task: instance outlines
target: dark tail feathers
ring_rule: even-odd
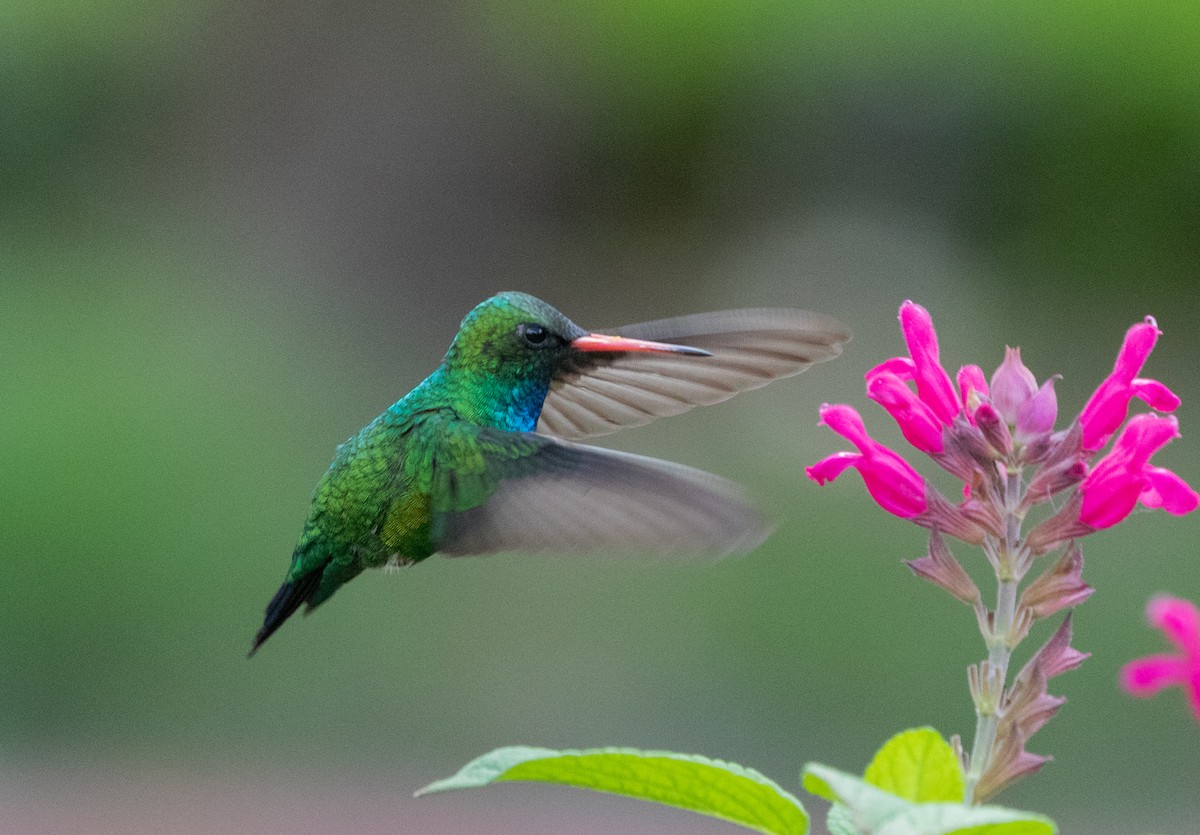
[[[263,624],[254,639],[248,657],[253,656],[258,649],[290,616],[314,594],[322,576],[322,570],[317,570],[309,573],[296,581],[285,581],[278,590],[266,608]]]

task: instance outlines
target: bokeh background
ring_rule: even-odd
[[[815,420],[822,400],[863,403],[861,373],[900,348],[895,308],[910,296],[933,310],[947,365],[999,363],[1005,343],[1020,345],[1039,378],[1059,372],[1062,413],[1074,413],[1109,367],[1126,326],[1153,312],[1166,333],[1146,371],[1181,393],[1184,435],[1159,460],[1200,484],[1197,276],[1200,253],[1200,12],[1194,3],[848,3],[823,0],[689,0],[391,3],[6,0],[0,7],[0,530],[6,556],[0,591],[0,829],[7,832],[731,832],[720,822],[564,789],[512,786],[413,801],[410,792],[497,745],[633,745],[701,753],[752,765],[798,793],[797,770],[812,758],[857,771],[891,732],[922,723],[969,735],[974,725],[963,670],[983,652],[968,610],[910,576],[900,561],[923,553],[922,532],[875,509],[854,478],[818,490],[801,468],[840,446]],[[433,560],[394,576],[364,575],[310,619],[291,622],[250,662],[243,655],[286,565],[313,489],[336,446],[433,369],[465,311],[494,290],[534,292],[592,328],[725,306],[803,306],[839,315],[858,335],[841,360],[727,403],[605,439],[608,444],[713,470],[750,485],[779,530],[749,558],[694,567],[544,559]],[[1029,747],[1056,761],[999,800],[1054,816],[1068,833],[1195,832],[1200,733],[1177,691],[1140,703],[1117,692],[1118,666],[1163,644],[1142,622],[1145,599],[1159,590],[1200,599],[1199,519],[1144,513],[1085,544],[1086,576],[1099,591],[1076,615],[1077,645],[1094,656],[1051,688],[1071,701]],[[897,440],[883,413],[864,409],[874,432]]]

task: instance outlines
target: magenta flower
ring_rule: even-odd
[[[1180,686],[1186,689],[1193,713],[1200,721],[1200,611],[1191,601],[1170,597],[1158,597],[1151,600],[1147,607],[1147,618],[1150,624],[1163,632],[1179,650],[1178,655],[1155,655],[1129,662],[1121,671],[1121,686],[1130,694],[1139,697],[1148,697],[1168,686]]]
[[[1080,485],[1082,500],[1079,517],[1084,524],[1097,529],[1111,527],[1126,518],[1140,501],[1146,507],[1163,509],[1175,515],[1189,514],[1200,505],[1200,496],[1173,471],[1148,465],[1149,458],[1179,434],[1176,418],[1141,413],[1131,419],[1119,436],[1109,454],[1100,460]]]
[[[868,378],[867,396],[884,407],[897,422],[905,438],[916,448],[928,454],[942,453],[944,447],[942,435],[943,425],[931,408],[915,394],[901,378],[892,372],[882,371]]]
[[[1014,781],[1040,769],[1049,758],[1028,752],[1026,742],[1062,708],[1065,698],[1049,693],[1048,680],[1079,665],[1088,655],[1071,647],[1070,612],[1051,639],[1010,683],[1006,679],[1013,650],[1027,638],[1034,623],[1084,603],[1094,591],[1082,578],[1081,538],[1123,521],[1138,504],[1182,515],[1200,508],[1200,495],[1175,473],[1149,463],[1154,454],[1179,434],[1175,417],[1140,413],[1125,424],[1130,402],[1136,396],[1158,411],[1172,411],[1180,401],[1163,383],[1137,377],[1160,334],[1152,317],[1129,328],[1111,373],[1098,387],[1079,416],[1057,431],[1058,407],[1054,374],[1041,383],[1011,347],[990,380],[979,365],[962,365],[953,382],[941,364],[937,336],[928,310],[905,300],[898,314],[909,355],[890,358],[865,374],[867,395],[893,417],[907,442],[962,484],[962,502],[952,502],[893,450],[869,437],[859,414],[849,405],[821,406],[821,422],[852,442],[857,452],[838,452],[807,468],[808,477],[824,485],[851,467],[858,469],[871,496],[884,509],[929,530],[929,551],[907,565],[917,576],[941,588],[971,608],[990,652],[967,672],[976,715],[976,743],[968,756],[963,750],[966,801],[979,804]],[[1184,650],[1184,657],[1147,658],[1128,667],[1125,687],[1141,695],[1175,683],[1188,685],[1200,719],[1200,614],[1189,604],[1188,615],[1152,614]],[[996,576],[996,604],[990,608],[974,578],[950,551],[950,540],[979,549]],[[1065,547],[1057,564],[1046,566],[1044,556]],[[1098,452],[1121,430],[1107,456]]]
[[[1039,386],[1035,374],[1022,363],[1019,348],[1009,348],[990,381],[978,364],[963,365],[953,383],[941,364],[937,334],[927,309],[907,300],[898,310],[902,334],[910,355],[893,357],[866,372],[867,396],[888,411],[909,443],[963,482],[964,503],[956,506],[944,501],[901,456],[869,437],[858,414],[850,406],[823,407],[821,421],[855,443],[860,452],[838,453],[808,468],[808,475],[824,485],[852,465],[861,471],[873,498],[889,512],[975,545],[987,534],[1003,535],[1005,513],[1019,505],[1022,520],[1028,511],[1069,489],[1074,491],[1057,513],[1037,526],[1024,541],[1034,557],[1125,519],[1138,504],[1182,516],[1200,507],[1200,495],[1172,471],[1149,464],[1150,457],[1179,432],[1173,418],[1142,414],[1131,419],[1109,454],[1092,465],[1091,460],[1125,420],[1131,398],[1138,397],[1157,409],[1174,410],[1180,400],[1161,382],[1136,377],[1161,334],[1152,316],[1128,329],[1112,373],[1099,385],[1075,423],[1066,431],[1054,432],[1058,411],[1054,374]],[[1032,468],[1012,506],[1006,505],[1003,473],[1015,473]]]
[[[870,495],[885,510],[903,518],[913,518],[926,510],[925,485],[923,477],[897,453],[871,438],[867,433],[860,415],[851,406],[823,404],[820,410],[820,424],[828,427],[851,442],[860,452],[838,452],[806,468],[806,474],[820,485],[834,480],[851,466],[858,470]]]
[[[877,366],[867,373],[866,378],[869,384],[872,378],[883,372],[891,372],[902,380],[914,380],[918,396],[945,425],[949,425],[961,409],[952,381],[940,362],[937,338],[930,315],[926,309],[907,299],[901,306],[899,316],[903,336],[911,356],[892,358]]]
[[[1144,322],[1132,326],[1127,332],[1111,373],[1096,389],[1081,412],[1079,420],[1083,433],[1083,450],[1090,451],[1100,450],[1125,419],[1131,399],[1136,397],[1148,403],[1154,410],[1170,412],[1179,406],[1180,400],[1172,391],[1159,381],[1137,377],[1161,333],[1153,317],[1147,316]]]

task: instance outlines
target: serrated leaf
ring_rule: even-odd
[[[1053,822],[1039,815],[993,806],[967,806],[960,803],[914,803],[883,790],[854,776],[820,764],[809,764],[804,771],[805,786],[815,783],[833,792],[837,801],[846,805],[849,819],[858,830],[870,832],[874,835],[1055,835],[1057,829]]]
[[[417,792],[417,796],[443,791],[484,786],[495,782],[528,781],[566,785],[647,800],[726,820],[767,835],[806,835],[809,819],[799,800],[759,772],[738,765],[697,756],[619,748],[559,751],[545,748],[509,747],[498,749],[473,760],[452,777],[432,783]]]
[[[866,782],[905,799],[917,802],[961,802],[964,796],[965,780],[959,761],[949,743],[934,728],[918,728],[901,732],[887,741],[876,754],[863,775]]]

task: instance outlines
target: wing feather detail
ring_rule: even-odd
[[[537,428],[539,433],[570,440],[594,437],[725,400],[740,392],[760,387],[776,379],[796,375],[814,364],[838,357],[851,334],[846,326],[832,317],[801,310],[753,309],[699,314],[616,328],[615,335],[688,345],[711,352],[710,358],[648,353],[591,353],[578,355],[556,377],[545,400]]]

